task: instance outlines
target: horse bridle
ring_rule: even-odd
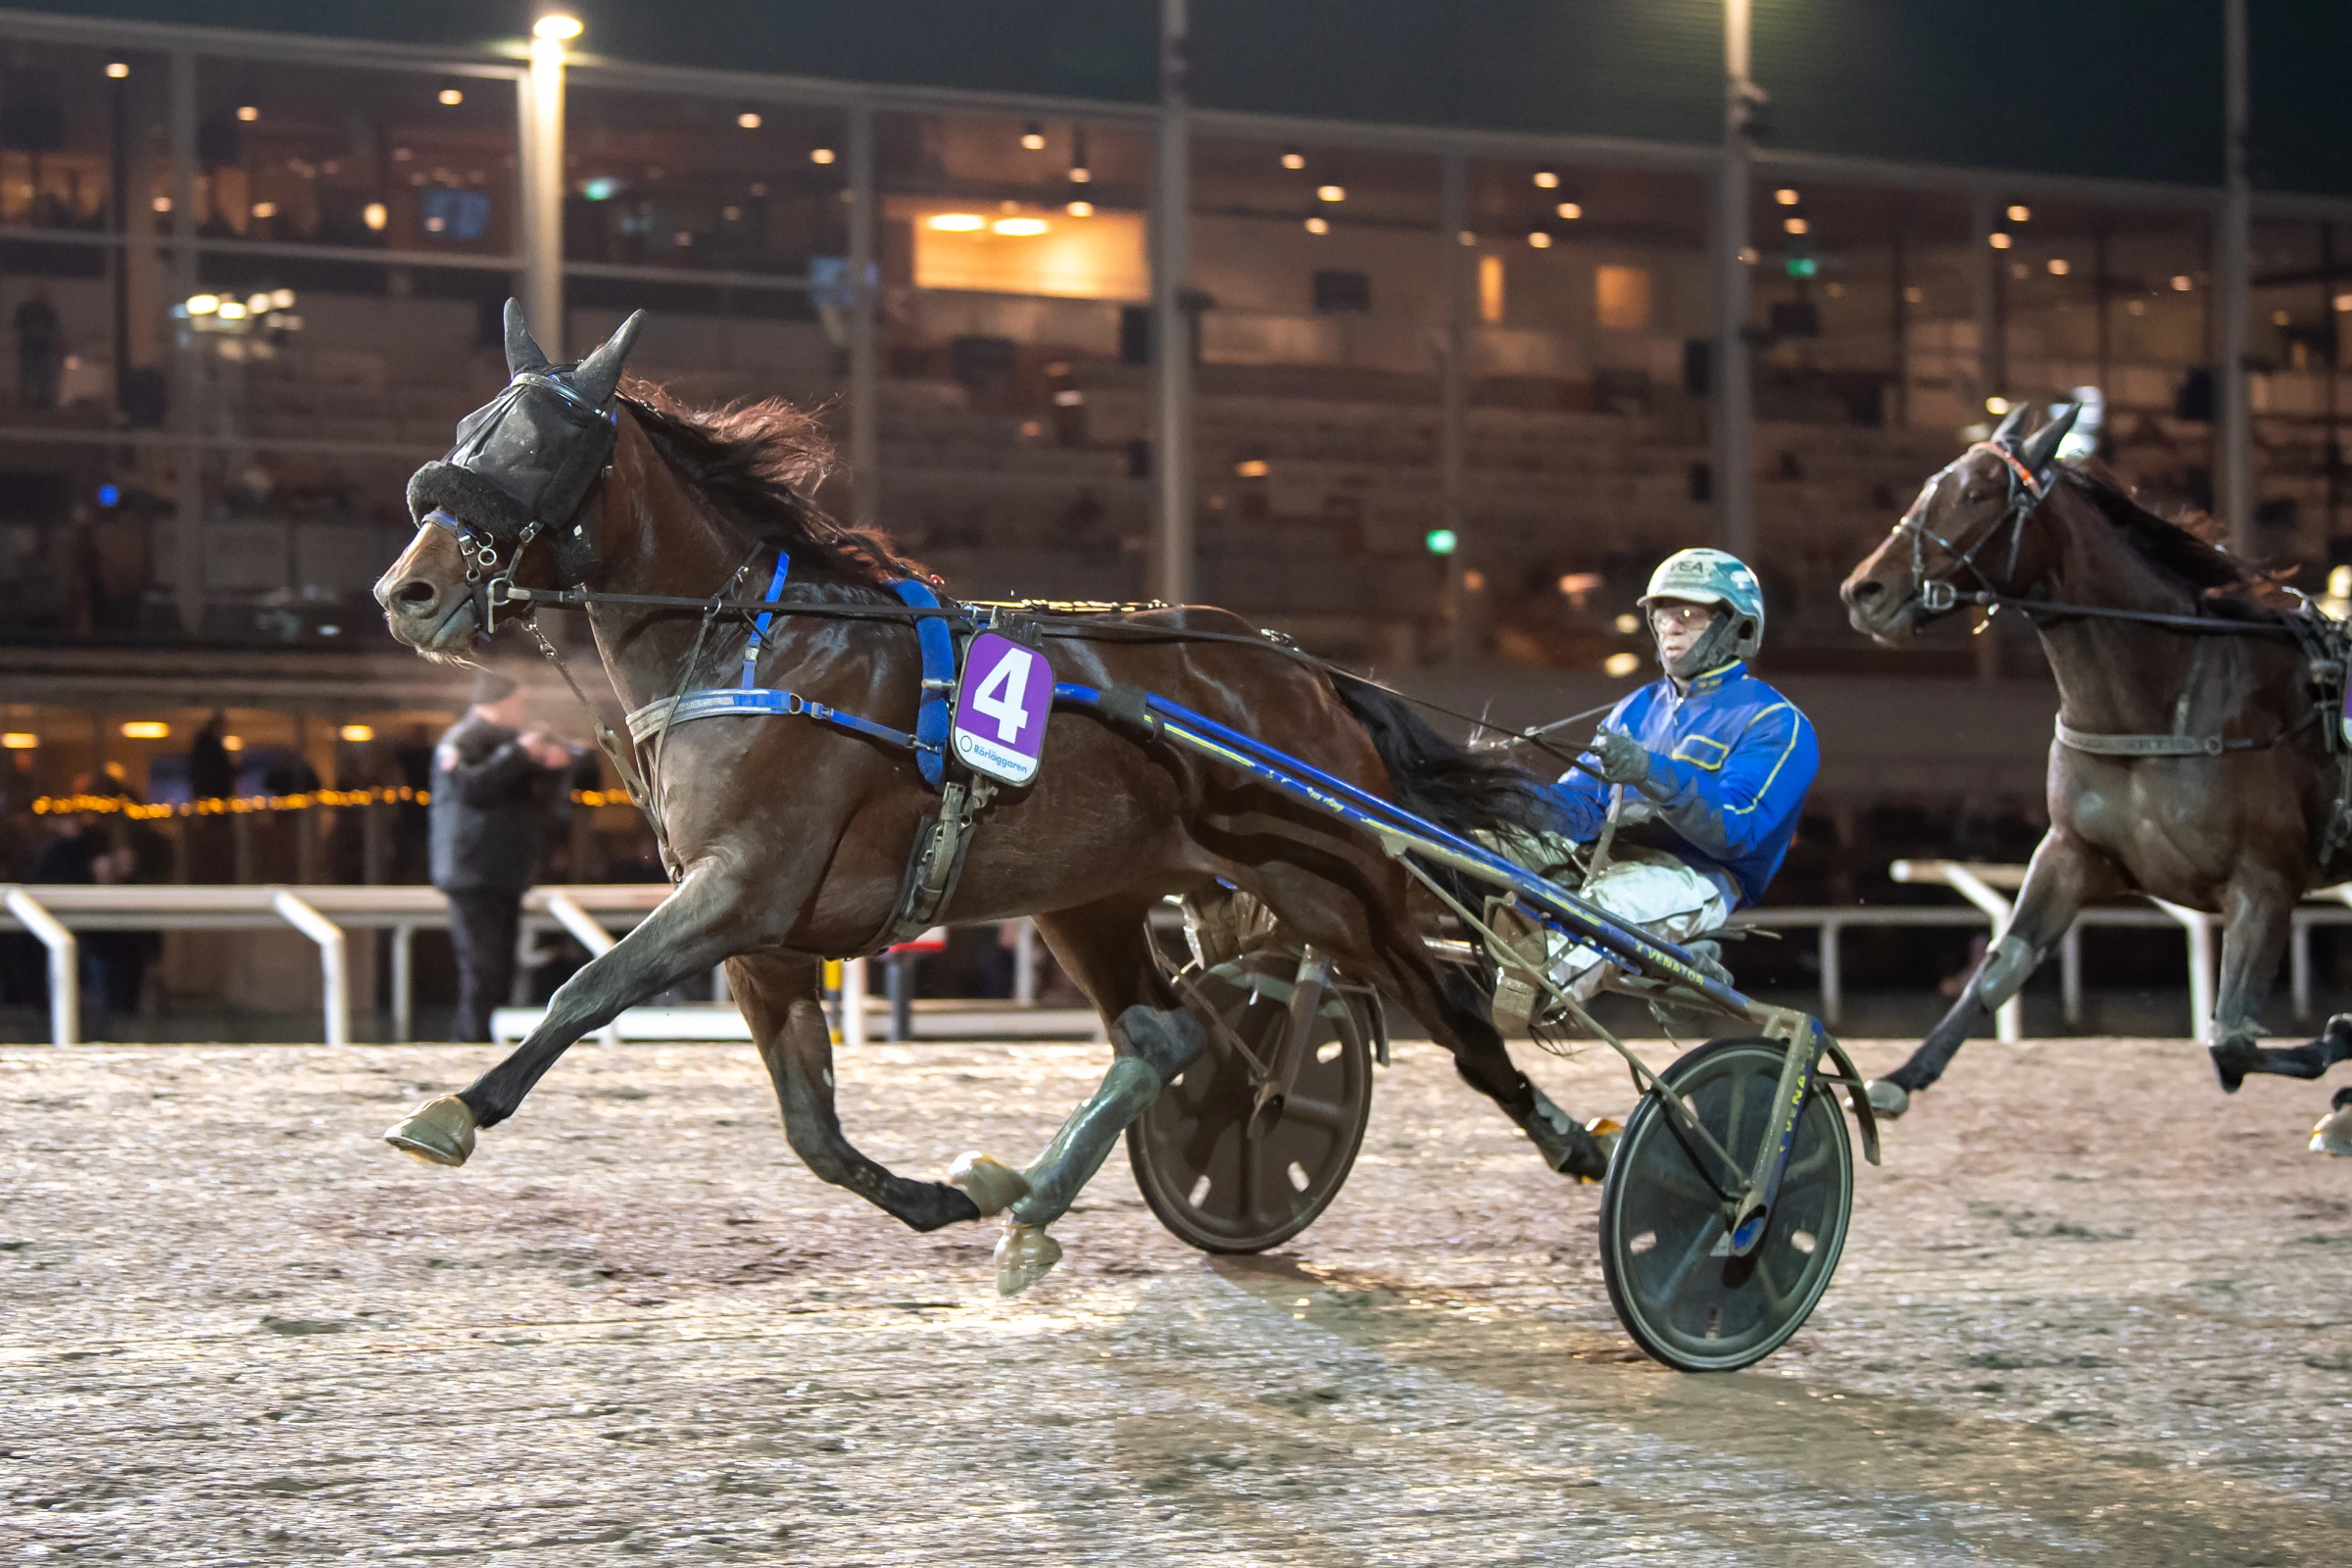
[[[1980,451],[1991,453],[2003,463],[2008,478],[2008,507],[2002,517],[1989,526],[1965,550],[1926,527],[1924,519],[1907,514],[1894,525],[1894,534],[1910,533],[1915,593],[1924,612],[1936,615],[1957,609],[1961,596],[1952,578],[1962,569],[1969,570],[1984,593],[1998,597],[2001,591],[1977,564],[1977,557],[2004,531],[2008,534],[2008,557],[2002,580],[2013,578],[2021,552],[2025,523],[2048,496],[2051,474],[2035,475],[2017,451],[2001,440],[1984,440],[1973,444],[1929,482],[1931,487]],[[1949,564],[1940,575],[1931,576],[1927,570],[1924,546],[1931,541],[1942,551]]]
[[[420,520],[450,533],[461,555],[480,636],[494,633],[497,611],[514,602],[514,576],[524,553],[544,532],[556,535],[558,586],[568,588],[581,582],[598,547],[586,514],[596,481],[607,476],[616,438],[617,397],[601,408],[568,383],[562,370],[516,372],[499,396],[462,421],[457,442],[444,461],[424,466],[411,481],[410,494]],[[548,445],[540,438],[550,423],[564,436],[545,470],[521,470],[498,461],[501,436],[517,416],[524,422],[519,447],[535,457]],[[467,516],[450,509],[456,500]]]

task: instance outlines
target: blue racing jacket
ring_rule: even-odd
[[[1604,722],[1636,739],[1652,754],[1650,788],[1666,787],[1662,801],[1629,787],[1619,820],[1630,838],[1666,851],[1722,885],[1731,908],[1754,904],[1782,864],[1798,823],[1802,802],[1818,770],[1819,753],[1812,725],[1786,698],[1736,662],[1692,680],[1683,694],[1666,678],[1644,686],[1619,703]],[[1596,838],[1607,815],[1611,786],[1577,769],[1550,789],[1564,815],[1563,831],[1582,843]],[[1665,832],[1640,832],[1645,815]]]

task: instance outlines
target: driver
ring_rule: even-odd
[[[1721,927],[1732,910],[1755,904],[1786,857],[1820,760],[1813,728],[1792,704],[1746,669],[1762,639],[1766,613],[1755,575],[1726,552],[1704,548],[1680,551],[1657,565],[1641,600],[1665,675],[1625,698],[1610,712],[1579,762],[1548,791],[1562,811],[1561,835],[1594,851],[1595,863],[1582,896],[1653,935],[1681,944]],[[1614,972],[1601,954],[1551,933],[1549,968],[1554,981],[1583,1001]],[[1531,1006],[1535,996],[1506,972],[1496,998],[1498,1010]],[[1720,951],[1701,943],[1698,956],[1709,960]]]

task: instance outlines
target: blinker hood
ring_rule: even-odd
[[[501,541],[516,540],[533,520],[553,530],[572,518],[611,458],[615,438],[615,416],[610,409],[624,358],[642,321],[642,312],[629,318],[608,341],[575,366],[551,365],[528,334],[515,302],[507,306],[507,348],[512,380],[497,398],[466,416],[458,425],[456,443],[444,459],[419,467],[407,488],[412,515],[421,523],[439,509],[459,523]]]

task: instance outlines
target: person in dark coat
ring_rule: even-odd
[[[478,676],[469,712],[443,735],[434,750],[430,788],[430,881],[447,897],[461,986],[453,1039],[488,1042],[491,1010],[505,1002],[513,982],[521,899],[537,875],[544,827],[554,808],[554,794],[573,761],[572,752],[534,730],[524,732],[525,699],[514,683],[486,669]]]

